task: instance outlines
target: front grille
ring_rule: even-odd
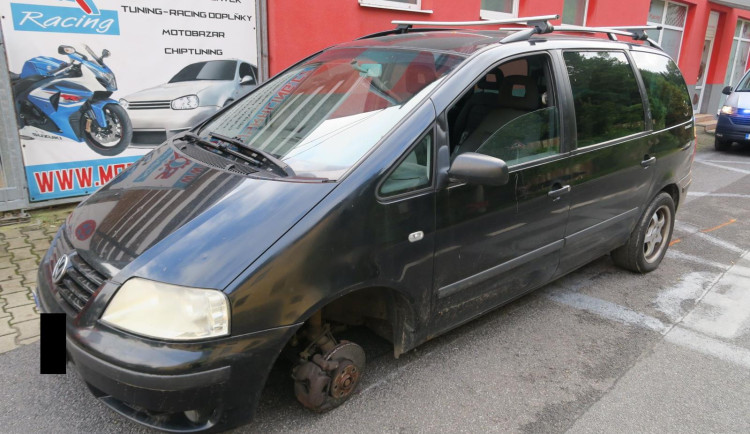
[[[730,118],[733,124],[737,125],[750,126],[750,117],[744,116],[731,116]]]
[[[128,102],[128,110],[138,110],[161,109],[171,109],[171,100],[156,100],[154,101],[146,101]]]
[[[76,253],[72,253],[68,255],[70,260],[70,264],[63,278],[57,285],[58,293],[69,306],[77,313],[81,311],[96,291],[105,281],[105,277],[90,266]]]

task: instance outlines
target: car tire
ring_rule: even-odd
[[[669,246],[674,226],[675,207],[673,198],[667,192],[660,192],[648,205],[631,234],[627,243],[611,252],[611,257],[614,263],[620,267],[637,273],[647,273],[657,269]]]
[[[729,150],[731,146],[731,142],[728,142],[718,138],[715,138],[715,150],[721,152],[727,151]]]

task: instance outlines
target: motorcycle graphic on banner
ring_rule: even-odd
[[[217,2],[202,0],[152,0],[148,2],[121,0],[12,0],[0,3],[3,37],[9,66],[30,201],[34,202],[89,194],[108,182],[174,134],[193,127],[256,87],[260,79],[257,57],[255,1]]]

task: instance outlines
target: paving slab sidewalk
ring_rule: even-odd
[[[34,302],[32,291],[36,284],[36,276],[39,262],[46,252],[54,235],[61,224],[72,210],[74,204],[32,212],[29,222],[0,227],[0,354],[10,351],[22,345],[33,343],[39,339],[39,313]]]

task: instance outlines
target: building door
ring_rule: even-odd
[[[15,112],[6,56],[5,58],[4,41],[0,28],[0,208],[1,212],[20,209],[28,207],[28,197],[25,186],[24,170]]]
[[[701,109],[705,90],[707,77],[710,67],[710,63],[714,42],[719,16],[719,12],[712,11],[709,16],[708,24],[706,32],[699,70],[694,92],[692,98],[693,107],[696,112],[703,112]]]

